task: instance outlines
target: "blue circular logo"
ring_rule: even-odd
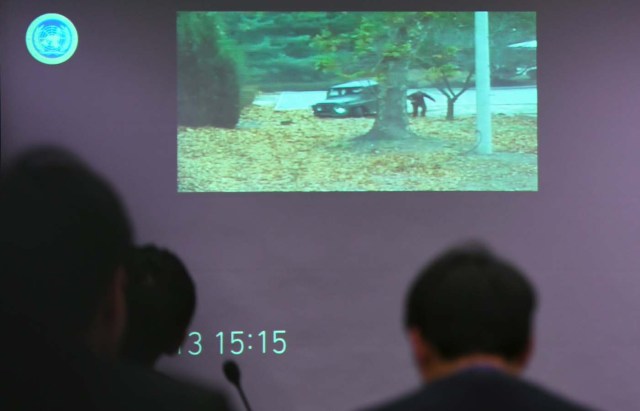
[[[75,27],[71,21],[62,15],[53,13],[38,16],[29,26],[26,36],[26,43],[29,53],[39,62],[52,65],[62,63],[68,60],[76,51],[78,44],[78,35]]]

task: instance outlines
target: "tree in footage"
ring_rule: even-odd
[[[475,65],[474,48],[474,32],[473,13],[449,12],[451,13],[435,13],[430,23],[426,28],[426,41],[421,44],[422,49],[418,51],[414,66],[427,69],[426,78],[447,100],[446,120],[454,120],[455,104],[461,95],[474,85],[474,69]],[[516,66],[535,66],[535,54],[531,59],[533,53],[526,53],[523,60],[523,55],[507,48],[508,44],[535,39],[535,12],[497,12],[490,14],[490,40],[492,60],[492,80],[497,80],[501,73],[510,72],[515,73]]]
[[[473,61],[470,62],[458,63],[460,52],[456,47],[447,47],[439,54],[432,55],[432,65],[427,72],[427,77],[447,100],[446,120],[454,120],[454,111],[455,103],[461,95],[471,87],[474,70],[473,65]],[[456,88],[453,84],[454,81],[460,81],[461,77],[465,77],[461,86]]]
[[[416,66],[426,68],[426,78],[447,100],[446,120],[453,120],[455,104],[459,97],[473,85],[472,79],[474,74],[473,13],[448,12],[450,13],[436,13],[426,31],[426,40],[417,54]]]
[[[375,13],[345,13],[343,17],[352,19],[352,25],[344,26],[340,29],[330,28],[326,29],[314,39],[313,45],[322,52],[318,60],[318,67],[323,70],[339,73],[346,78],[376,77],[380,84],[380,93],[378,101],[378,114],[371,130],[357,139],[370,141],[379,140],[396,140],[417,137],[408,128],[409,124],[406,109],[407,82],[409,69],[415,54],[425,40],[425,28],[431,20],[433,13],[427,12],[377,12]]]
[[[184,12],[178,14],[177,24],[178,46],[178,124],[186,126],[213,126],[227,128],[233,128],[237,124],[240,113],[240,93],[238,63],[240,56],[234,52],[232,46],[225,36],[222,24],[216,13]]]

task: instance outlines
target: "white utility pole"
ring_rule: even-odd
[[[490,81],[489,27],[488,12],[475,12],[475,62],[476,66],[475,71],[476,97],[476,129],[478,141],[477,153],[482,154],[492,154],[492,137],[491,116],[490,93],[491,86]]]

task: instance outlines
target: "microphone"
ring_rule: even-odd
[[[232,360],[226,360],[223,365],[223,371],[225,376],[228,381],[236,387],[247,411],[251,411],[248,401],[241,386],[240,381],[241,374],[240,369],[236,362]]]

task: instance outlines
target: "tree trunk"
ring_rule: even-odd
[[[364,135],[356,138],[364,140],[395,140],[416,137],[416,135],[408,130],[409,122],[406,106],[407,104],[406,86],[409,68],[409,58],[389,58],[383,64],[385,65],[384,76],[380,85],[381,89],[378,100],[378,112],[372,129]],[[406,40],[406,32],[399,36]]]
[[[454,109],[455,99],[449,98],[447,100],[447,107],[446,120],[450,121],[454,120]]]
[[[386,140],[407,138],[415,136],[408,130],[409,122],[406,107],[406,82],[408,71],[408,61],[394,59],[386,63],[387,67],[386,76],[381,83],[381,89],[378,101],[378,113],[373,126],[369,132],[359,138],[370,140]]]

